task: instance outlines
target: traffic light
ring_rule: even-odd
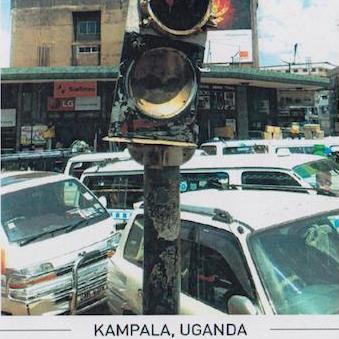
[[[147,144],[179,145],[186,146],[194,145],[197,139],[198,128],[195,122],[197,98],[197,92],[200,79],[199,67],[203,61],[206,36],[205,26],[212,22],[212,0],[130,0],[129,5],[120,68],[120,74],[117,84],[115,97],[112,110],[111,122],[108,140]]]

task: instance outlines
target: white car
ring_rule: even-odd
[[[315,145],[326,147],[332,152],[337,145],[339,145],[339,137],[327,137],[323,139],[276,139],[269,140],[261,139],[245,140],[213,141],[201,144],[200,148],[210,155],[221,156],[235,154],[266,153],[275,154],[292,153],[311,154],[315,154],[318,146]]]
[[[76,178],[50,172],[8,172],[1,175],[1,219],[0,236],[1,258],[1,313],[8,315],[54,315],[68,313],[75,314],[104,302],[107,268],[107,259],[116,243],[112,219],[100,201],[83,185]]]
[[[208,188],[267,189],[299,190],[308,193],[339,194],[339,165],[328,159],[319,156],[300,154],[293,154],[286,156],[281,156],[266,154],[248,154],[244,155],[232,155],[218,158],[211,156],[195,156],[189,161],[180,167],[181,175],[180,192],[195,191]],[[115,220],[128,220],[134,203],[143,199],[143,166],[133,160],[128,160],[102,166],[96,166],[85,170],[80,179],[98,197],[105,196],[107,200],[107,208]]]
[[[67,163],[64,172],[64,174],[73,176],[79,179],[84,170],[97,164],[101,163],[105,164],[111,162],[122,160],[126,160],[131,158],[127,148],[121,152],[112,152],[90,153],[86,153],[75,156],[70,158]]]
[[[339,314],[339,206],[337,198],[288,192],[236,191],[207,190],[202,192],[192,192],[181,195],[181,279],[180,314],[210,315],[221,312],[233,314]],[[136,209],[128,222],[114,256],[110,259],[108,278],[108,304],[113,314],[142,314],[142,290],[143,260],[144,253],[143,238],[144,217],[142,209]]]

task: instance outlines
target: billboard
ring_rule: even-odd
[[[253,62],[252,47],[251,5],[251,0],[213,0],[213,12],[216,19],[217,27],[209,29],[207,33],[207,42],[205,51],[204,62],[207,63],[238,63]]]

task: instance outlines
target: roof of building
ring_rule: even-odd
[[[217,65],[205,65],[202,71],[202,82],[209,83],[217,83],[218,81],[222,84],[230,84],[247,85],[259,87],[300,88],[317,89],[330,87],[330,79],[316,76],[308,76],[275,72],[247,67],[240,67]],[[65,67],[39,67],[17,68],[2,68],[1,71],[2,82],[28,82],[37,81],[35,82],[62,80],[75,80],[94,79],[103,81],[108,80],[115,80],[118,75],[118,67],[112,66],[69,66]]]
[[[69,66],[67,67],[25,67],[21,68],[17,67],[7,68],[1,68],[1,78],[2,82],[26,82],[39,81],[70,80],[82,80],[89,79],[105,81],[110,80],[115,80],[118,75],[118,68],[113,66]]]
[[[312,216],[321,213],[329,212],[335,210],[338,214],[338,198],[288,192],[266,191],[231,191],[206,190],[202,191],[198,191],[181,194],[180,199],[182,205],[188,205],[193,206],[197,210],[201,208],[217,209],[229,212],[232,217],[250,226],[256,230],[287,222],[292,222],[298,219]]]
[[[261,70],[256,68],[244,67],[229,67],[214,65],[206,65],[201,76],[206,79],[207,82],[213,82],[217,79],[228,79],[228,81],[220,83],[229,84],[233,82],[234,83],[242,85],[246,85],[260,87],[272,87],[297,89],[301,87],[304,89],[311,89],[330,88],[330,78],[325,77],[306,75],[302,75],[291,73],[282,73],[266,70]]]

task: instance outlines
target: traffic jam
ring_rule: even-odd
[[[289,149],[297,146],[303,150],[302,140],[288,141],[284,147],[284,141],[267,143],[276,153],[256,153],[252,140],[229,144],[225,141],[214,141],[202,146],[180,169],[181,235],[181,276],[180,313],[191,314],[229,313],[236,314],[338,314],[339,272],[339,165],[334,156],[306,154],[311,148],[308,144],[303,153],[291,153]],[[2,314],[19,315],[45,315],[91,313],[102,306],[108,314],[142,314],[142,304],[138,292],[142,287],[144,245],[143,238],[144,219],[143,210],[143,167],[125,152],[85,153],[69,158],[63,173],[47,171],[3,171],[1,175],[1,296]],[[208,155],[220,148],[227,154]],[[257,146],[264,141],[256,140]]]

